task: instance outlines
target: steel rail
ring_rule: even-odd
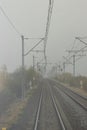
[[[84,109],[87,111],[87,107],[83,104],[77,99],[75,98],[71,95],[66,92],[62,91],[67,95],[74,101],[78,104]]]
[[[69,97],[80,106],[85,110],[87,111],[87,107],[83,104],[77,99],[75,98],[70,94],[59,87],[59,89]],[[56,86],[57,90],[58,92],[58,88]],[[79,96],[78,94],[77,96]],[[72,92],[72,91],[71,90],[71,92]]]
[[[52,101],[54,105],[55,110],[60,121],[60,122],[62,129],[62,130],[66,130],[65,125],[62,119],[61,115],[59,111],[54,97],[52,93],[51,89],[50,89]]]
[[[85,100],[87,100],[87,96],[84,96],[76,92],[71,89],[70,90],[67,86],[66,89],[75,94],[79,96]],[[50,79],[52,80],[51,81],[55,82],[57,86],[58,84],[62,87],[65,88],[65,87],[62,83],[55,80]]]
[[[66,130],[65,126],[60,113],[57,107],[56,102],[52,94],[51,90],[50,89],[52,101],[54,106],[54,108],[57,114],[58,119],[59,119],[62,130]],[[34,130],[38,130],[38,126],[40,114],[41,109],[42,97],[42,92],[41,94],[38,107],[35,121]]]
[[[41,92],[40,101],[39,99],[39,104],[36,117],[35,123],[34,130],[37,130],[38,129],[38,125],[40,113],[41,107],[42,98],[42,94]]]
[[[87,101],[87,96],[84,96],[68,88],[66,88],[66,89],[76,95],[77,95]]]
[[[84,96],[76,92],[71,89],[70,90],[67,86],[65,89],[65,86],[60,83],[57,83],[58,86],[58,84],[62,86],[60,87],[62,87],[66,90],[70,91],[71,92],[77,96],[78,96],[87,101],[87,96]]]

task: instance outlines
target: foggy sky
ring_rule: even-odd
[[[64,60],[63,59],[62,57],[67,55],[66,49],[71,49],[69,48],[73,45],[74,39],[77,36],[87,36],[87,1],[85,0],[54,0],[54,5],[49,35],[47,46],[47,53],[48,59],[52,62],[56,62],[58,63]],[[1,0],[0,5],[2,6],[6,13],[14,24],[21,34],[25,35],[25,37],[43,37],[45,33],[46,24],[47,18],[48,5],[49,1],[47,0]],[[0,12],[0,36],[1,34],[0,41],[0,68],[3,64],[7,64],[8,71],[12,71],[21,66],[21,39],[19,36],[10,25],[6,19],[3,15],[1,11]],[[83,74],[87,75],[87,68],[86,70],[87,62],[87,56],[86,56],[76,63],[76,74]],[[25,42],[25,52],[38,42],[36,41],[30,40]],[[25,58],[25,65],[29,66],[32,65],[32,54],[33,56],[32,52],[30,55]],[[66,69],[67,71],[71,71],[72,73],[72,67],[70,64]],[[78,47],[80,43],[79,42]]]

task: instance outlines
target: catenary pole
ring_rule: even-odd
[[[24,99],[25,93],[25,89],[24,76],[24,36],[23,35],[21,36],[22,42],[22,99]]]
[[[73,76],[75,76],[75,55],[73,55]]]

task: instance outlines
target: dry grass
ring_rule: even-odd
[[[87,90],[86,92],[83,88],[79,87],[77,88],[72,86],[72,88],[69,84],[61,83],[63,86],[67,87],[72,90],[78,93],[84,95],[82,96],[87,96]]]
[[[28,100],[32,94],[35,88],[31,90],[28,91],[30,92],[27,92],[27,94],[26,98],[22,101],[23,100],[18,100],[17,102],[17,100],[13,103],[11,104],[9,108],[0,118],[0,129],[4,127],[8,128],[13,124],[15,124],[18,118],[22,115],[24,107],[25,108],[26,107]]]

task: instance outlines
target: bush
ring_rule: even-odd
[[[17,69],[14,73],[11,74],[10,73],[6,82],[6,85],[4,86],[7,86],[10,92],[14,94],[15,96],[19,98],[20,97],[22,96],[22,68]],[[39,74],[35,71],[34,71],[32,67],[26,70],[25,68],[24,73],[24,77],[25,85],[24,83],[25,87],[25,91],[27,91],[28,88],[29,90],[29,84],[30,80],[32,83],[33,81],[33,85],[38,83],[37,82],[37,81],[39,77]],[[33,80],[33,76],[35,78],[34,82]]]

